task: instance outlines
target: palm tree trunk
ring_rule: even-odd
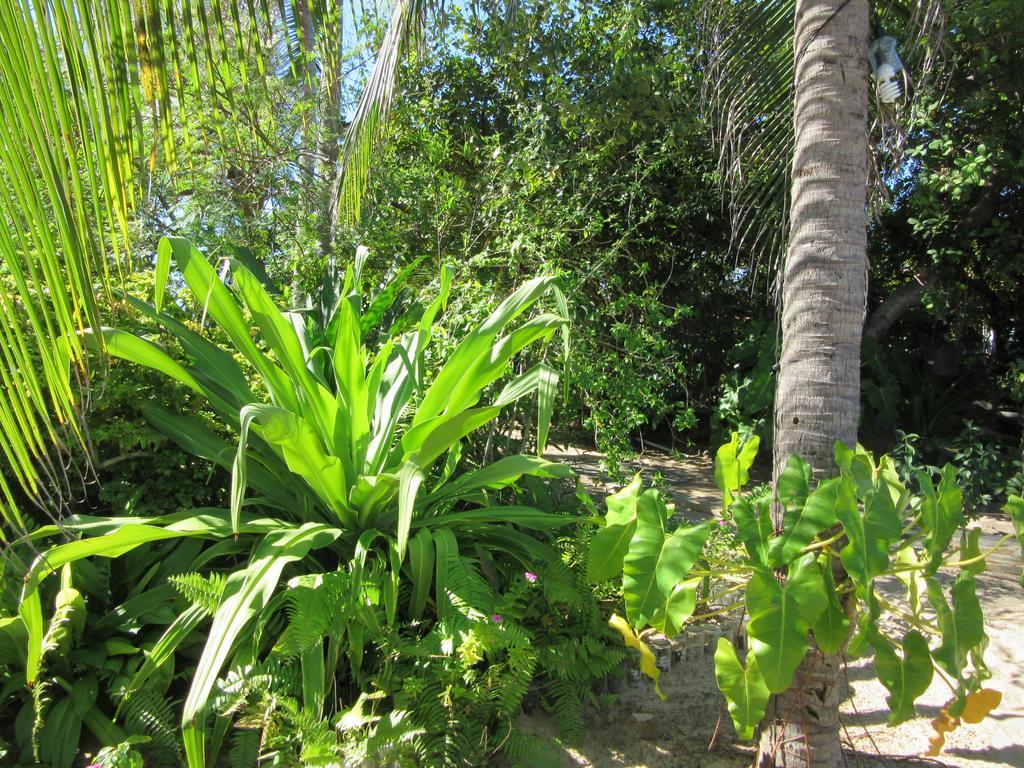
[[[809,462],[819,478],[832,473],[835,441],[855,445],[859,418],[860,350],[867,293],[866,223],[867,149],[867,54],[869,23],[869,0],[797,0],[795,21],[795,144],[790,215],[791,231],[783,277],[782,349],[775,409],[774,469],[776,477],[790,454],[798,454]],[[832,768],[842,764],[838,713],[841,658],[811,650],[798,673],[792,689],[774,698],[762,733],[759,766]]]

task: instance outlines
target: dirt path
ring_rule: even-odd
[[[990,642],[985,658],[994,675],[986,686],[1002,691],[1004,698],[994,714],[978,725],[964,725],[947,737],[945,749],[939,759],[922,757],[933,732],[930,723],[951,695],[947,686],[938,678],[917,704],[918,718],[891,729],[884,724],[888,716],[887,691],[874,679],[872,658],[849,659],[846,672],[847,697],[842,712],[848,765],[869,768],[885,766],[948,766],[952,768],[1024,768],[1024,591],[1019,583],[1021,566],[1015,549],[1007,545],[989,559],[988,570],[978,577],[979,595],[988,625]],[[595,714],[582,745],[565,749],[563,765],[606,768],[746,768],[753,754],[748,746],[735,744],[735,735],[714,681],[712,655],[691,653],[663,674],[662,686],[670,700],[662,703],[644,681],[628,685],[608,711]],[[720,503],[710,459],[697,456],[680,462],[661,452],[648,452],[632,465],[650,483],[656,472],[663,476],[665,489],[674,496],[678,512],[694,520],[714,515]],[[582,448],[555,449],[550,453],[573,466],[597,493],[613,490],[600,473],[600,454]],[[990,546],[1011,529],[1007,519],[986,516],[977,522],[983,528],[982,547]],[[529,718],[523,723],[540,735],[551,736],[549,723],[540,718]],[[708,750],[717,727],[717,738]]]

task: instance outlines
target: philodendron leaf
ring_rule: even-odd
[[[963,504],[962,493],[956,482],[957,469],[949,464],[942,468],[939,486],[936,490],[928,473],[921,471],[917,475],[923,497],[921,507],[921,524],[927,535],[924,542],[924,547],[929,556],[925,573],[930,576],[936,572],[947,547],[956,531],[963,522]]]
[[[857,445],[855,449],[851,449],[841,443],[837,442],[835,446],[835,460],[842,473],[850,475],[853,480],[857,497],[863,499],[866,493],[875,487],[875,467],[870,454],[861,446]]]
[[[667,700],[667,696],[661,691],[659,682],[661,671],[657,666],[654,654],[646,644],[642,642],[636,632],[630,624],[620,616],[613,614],[608,624],[622,635],[625,645],[636,650],[640,653],[640,671],[653,680],[655,685],[655,691],[660,699]]]
[[[715,656],[715,675],[718,686],[726,698],[729,712],[738,736],[742,740],[752,739],[757,725],[764,716],[769,698],[770,692],[760,671],[756,657],[752,654],[748,655],[746,669],[740,662],[733,644],[725,638],[719,638]]]
[[[898,540],[901,534],[901,523],[892,499],[884,482],[880,482],[874,489],[864,494],[863,515],[856,505],[837,504],[836,511],[848,540],[840,555],[844,568],[859,587],[866,588],[874,577],[887,570],[889,563],[889,546],[891,542]]]
[[[836,591],[835,582],[830,562],[826,562],[823,568],[824,589],[827,601],[827,606],[817,619],[813,621],[811,626],[818,648],[827,653],[834,653],[840,651],[845,644],[850,631],[850,620],[840,603]]]
[[[787,582],[783,586],[768,569],[755,569],[747,589],[746,603],[750,619],[748,630],[751,640],[751,651],[756,658],[769,690],[774,693],[779,693],[789,688],[796,670],[808,649],[807,632],[812,623],[816,621],[827,606],[824,579],[812,553],[790,564]]]
[[[721,446],[716,453],[715,462],[715,476],[716,482],[723,495],[723,512],[727,512],[734,500],[736,492],[743,488],[749,482],[749,470],[753,463],[758,451],[760,438],[755,435],[740,447],[739,434],[735,432],[731,435],[730,442]]]
[[[648,490],[641,495],[637,508],[637,526],[623,564],[623,590],[627,616],[634,626],[641,628],[662,609],[676,585],[684,578],[696,561],[710,533],[710,523],[681,527],[668,536],[665,532],[666,508],[660,494],[654,490]]]
[[[942,641],[932,654],[936,662],[950,675],[959,678],[965,667],[969,653],[986,639],[983,615],[976,592],[976,582],[973,574],[962,570],[955,580],[952,590],[952,610],[947,602],[941,586],[934,577],[928,577],[928,599],[936,613],[938,625],[942,635]]]
[[[752,561],[763,566],[768,566],[768,557],[769,541],[774,529],[770,512],[771,498],[768,494],[756,499],[744,498],[737,499],[732,506],[732,513],[738,536],[745,546]]]
[[[839,509],[856,511],[857,506],[852,483],[849,478],[843,476],[828,480],[820,484],[806,499],[804,505],[787,508],[784,514],[783,531],[779,536],[772,540],[769,552],[769,562],[776,567],[783,566],[799,557],[803,548],[810,544],[817,534],[835,524]]]
[[[1014,495],[1010,495],[1007,503],[1002,510],[1009,515],[1015,530],[1022,559],[1024,559],[1024,498]],[[1021,579],[1021,585],[1024,586],[1024,570],[1022,570]]]
[[[601,581],[616,577],[622,572],[623,561],[636,528],[637,522],[636,511],[642,489],[641,475],[638,473],[629,484],[606,499],[607,511],[604,528],[595,535],[591,542],[588,564],[588,577],[593,581]]]
[[[869,641],[875,650],[875,664],[879,680],[890,693],[886,700],[890,708],[889,725],[896,725],[915,717],[914,701],[930,687],[933,675],[932,659],[927,641],[917,630],[910,630],[905,636],[903,642],[903,660],[899,658],[885,637],[876,632]]]
[[[973,575],[984,572],[987,566],[986,559],[981,556],[980,539],[981,531],[980,527],[973,527],[962,532],[960,547],[959,561],[969,563],[960,567]]]
[[[663,606],[650,621],[650,625],[669,638],[678,634],[687,620],[694,612],[696,605],[696,591],[701,579],[692,579],[675,584]]]
[[[810,485],[812,477],[812,470],[809,464],[799,457],[794,455],[788,458],[786,466],[780,474],[776,483],[776,487],[779,500],[786,509],[803,507],[810,493]]]

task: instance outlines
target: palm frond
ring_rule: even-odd
[[[0,455],[10,469],[0,476],[0,519],[17,531],[25,528],[20,506],[25,497],[58,514],[70,493],[65,474],[69,451],[88,457],[88,441],[79,415],[88,390],[89,370],[81,333],[101,326],[98,298],[138,263],[131,253],[131,227],[161,160],[173,180],[179,172],[179,146],[187,150],[197,138],[215,131],[228,149],[248,141],[246,122],[235,119],[245,103],[247,83],[268,73],[263,53],[290,39],[295,25],[292,3],[281,2],[281,12],[273,15],[267,0],[89,0],[0,0],[0,172],[5,183],[0,199],[0,308],[8,319],[0,333]],[[336,65],[340,55],[341,13],[339,4],[320,2],[313,5],[319,23],[317,51]]]
[[[754,276],[766,270],[770,281],[778,274],[788,239],[789,188],[794,139],[793,124],[794,28],[795,0],[704,0],[701,17],[701,45],[704,55],[701,99],[718,159],[720,185],[731,222],[731,244],[735,252],[748,260],[747,271]],[[904,127],[917,104],[918,95],[943,74],[942,37],[946,25],[940,0],[889,0],[875,5],[875,35],[885,32],[898,37],[906,66],[905,100],[891,108],[876,104],[874,121],[868,132],[874,166],[873,187],[875,199],[884,199],[884,176],[900,166],[906,138]]]
[[[346,134],[344,153],[335,179],[331,207],[331,229],[333,234],[343,221],[352,221],[358,218],[362,198],[366,187],[372,150],[380,138],[393,102],[397,84],[400,64],[406,52],[422,42],[425,28],[427,4],[426,0],[396,0],[394,8],[370,78],[362,94],[354,116]]]

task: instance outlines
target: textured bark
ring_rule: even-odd
[[[762,739],[756,768],[773,768],[780,766],[807,768],[830,768],[844,764],[839,736],[839,708],[841,692],[841,656],[834,654],[824,654],[812,648],[798,670],[795,685],[782,694],[772,697],[767,715],[770,722],[788,725],[771,728],[773,739]]]
[[[860,351],[867,292],[866,219],[867,152],[866,129],[868,96],[867,69],[868,0],[799,0],[796,15],[795,150],[792,173],[791,230],[783,278],[782,346],[775,415],[775,474],[792,453],[806,458],[818,474],[829,472],[833,465],[834,441],[855,443],[859,411],[859,377]]]
[[[833,474],[835,441],[856,444],[859,409],[860,347],[866,307],[868,266],[866,252],[867,124],[868,84],[867,80],[868,0],[798,0],[796,7],[794,113],[795,142],[790,211],[791,230],[783,277],[782,347],[775,405],[774,476],[778,475],[789,455],[798,454],[808,461],[819,478]],[[762,768],[838,768],[842,763],[838,713],[840,656],[811,651],[801,666],[791,689],[773,698],[762,732],[758,764]]]

